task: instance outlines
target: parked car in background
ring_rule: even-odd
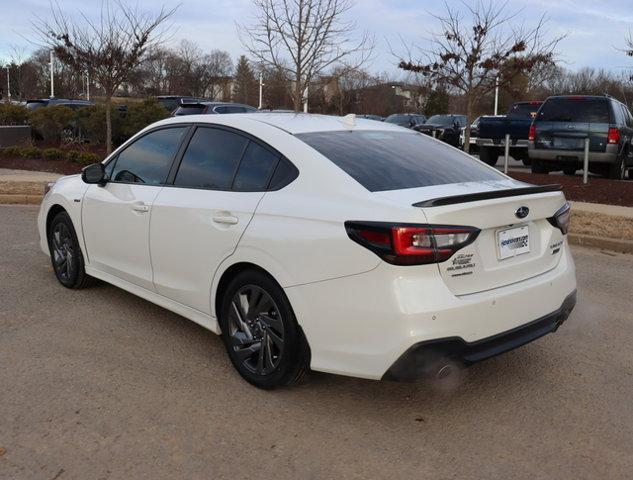
[[[427,119],[426,115],[420,114],[393,114],[389,116],[383,121],[403,127],[408,128],[412,128],[417,125],[425,123]]]
[[[467,117],[464,115],[450,115],[435,115],[431,117],[423,124],[415,126],[414,130],[434,137],[444,142],[457,148],[460,148],[462,132],[467,123]]]
[[[33,111],[43,108],[53,106],[62,106],[74,111],[95,106],[95,102],[91,101],[75,99],[53,98],[47,99],[31,99],[27,101],[25,106],[28,110]],[[76,118],[72,118],[68,124],[64,126],[62,133],[62,143],[70,143],[76,141],[84,142],[85,140],[80,124]],[[45,132],[33,128],[33,136],[37,139],[44,137]]]
[[[358,117],[356,118],[361,118],[371,120],[380,121],[384,121],[384,117],[383,117],[379,115],[369,114],[360,114],[356,116]]]
[[[189,96],[171,95],[164,95],[155,97],[157,102],[164,106],[168,112],[173,113],[176,108],[182,103],[188,103],[202,101],[208,101],[207,99],[196,97]]]
[[[609,96],[574,96],[550,96],[540,108],[529,131],[529,154],[532,164],[532,173],[546,173],[550,171],[561,170],[568,175],[572,175],[583,166],[585,139],[589,138],[589,171],[615,179],[624,179],[629,168],[629,179],[633,179],[633,117],[626,105]]]
[[[96,102],[92,101],[75,99],[51,98],[49,99],[31,99],[26,101],[26,108],[30,110],[35,110],[42,107],[51,106],[64,106],[74,110],[84,107],[94,106]]]
[[[496,165],[498,157],[504,155],[506,133],[510,135],[510,142],[509,155],[515,159],[520,160],[525,166],[530,164],[528,152],[528,136],[530,127],[542,102],[542,101],[515,102],[510,108],[507,114],[502,116],[486,116],[480,117],[478,128],[478,135],[477,144],[480,160],[490,165]]]
[[[104,162],[86,166],[81,174],[60,178],[43,198],[38,219],[41,249],[50,256],[53,272],[62,286],[78,290],[99,278],[183,316],[222,336],[229,358],[243,379],[261,388],[274,388],[298,381],[308,369],[373,379],[412,380],[446,375],[452,370],[510,350],[557,330],[574,308],[576,285],[574,264],[566,239],[570,210],[558,186],[532,186],[512,179],[451,147],[411,131],[383,122],[318,115],[257,114],[172,117],[150,125],[112,153]]]
[[[256,108],[248,105],[226,102],[200,101],[194,102],[184,102],[180,104],[172,114],[172,116],[180,116],[198,114],[221,114],[246,113],[257,112]]]

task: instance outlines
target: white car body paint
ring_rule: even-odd
[[[229,192],[186,188],[108,183],[104,186],[85,185],[79,176],[63,177],[43,199],[38,221],[42,249],[47,255],[46,220],[51,207],[67,210],[78,234],[88,273],[190,319],[219,334],[220,330],[215,311],[215,296],[222,274],[238,263],[252,263],[268,272],[284,289],[311,348],[311,369],[378,380],[412,344],[440,338],[458,337],[469,343],[504,332],[554,312],[576,287],[574,265],[564,235],[545,220],[566,203],[561,191],[435,207],[413,208],[414,203],[440,197],[526,186],[508,177],[492,182],[473,182],[377,192],[371,192],[293,134],[308,132],[360,130],[403,130],[389,124],[358,119],[353,127],[339,119],[322,115],[259,114],[201,115],[172,118],[151,125],[116,150],[114,156],[146,131],[160,125],[196,123],[231,127],[254,136],[277,150],[297,167],[300,175],[282,190],[265,192]],[[449,273],[450,261],[405,267],[388,264],[372,252],[350,240],[343,225],[347,220],[472,226],[482,229],[478,239],[458,252],[473,261],[473,274],[459,277]],[[495,231],[515,224],[528,225],[533,249],[525,255],[498,262],[494,248]],[[528,202],[532,213],[525,221],[518,221],[513,212]],[[551,244],[561,244],[558,252],[552,254]],[[148,206],[145,212],[135,208],[140,205]]]

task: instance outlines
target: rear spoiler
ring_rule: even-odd
[[[549,184],[551,185],[533,186],[518,188],[487,191],[483,192],[434,198],[413,204],[416,207],[430,207],[441,206],[485,200],[525,195],[559,191],[563,189],[560,184]]]

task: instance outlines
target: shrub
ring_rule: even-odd
[[[2,103],[4,104],[0,104],[0,125],[6,126],[9,125],[24,125],[27,121],[29,112],[27,108],[23,106],[19,105],[11,104],[6,104]]]
[[[58,105],[54,106],[41,107],[33,111],[29,115],[29,120],[35,132],[47,141],[53,141],[60,142],[63,130],[72,126],[73,120],[77,117],[74,111],[67,107]]]
[[[105,143],[106,131],[106,110],[104,104],[99,104],[94,106],[79,109],[77,113],[77,121],[82,137],[92,143],[99,144]],[[115,107],[111,107],[111,111],[112,129],[113,143],[117,144],[121,141],[122,133],[122,122],[121,113]]]
[[[122,133],[126,139],[137,133],[140,130],[153,123],[169,116],[165,108],[153,98],[149,98],[140,103],[134,104],[129,106],[123,121],[123,126]]]
[[[27,146],[29,147],[24,147],[19,149],[19,154],[22,158],[29,159],[38,159],[42,157],[42,151],[40,148],[33,146]]]
[[[13,158],[20,157],[21,155],[22,147],[14,146],[9,146],[1,149],[0,150],[0,156],[4,158]]]
[[[64,157],[64,153],[61,149],[55,148],[48,148],[43,150],[42,155],[44,159],[49,160],[58,160],[63,158]]]
[[[79,157],[82,152],[75,150],[71,150],[66,152],[66,158],[70,161],[74,162],[79,163]]]
[[[83,165],[87,165],[99,162],[101,159],[97,154],[89,152],[79,152],[78,156],[77,157],[77,163],[79,163]]]

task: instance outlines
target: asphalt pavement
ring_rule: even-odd
[[[0,479],[331,479],[629,479],[633,477],[633,320],[632,308],[633,256],[580,248],[573,249],[578,271],[579,302],[569,321],[556,333],[514,351],[473,366],[452,382],[409,384],[370,381],[315,373],[301,386],[269,392],[257,390],[239,378],[228,361],[219,337],[176,315],[105,283],[84,291],[67,291],[56,282],[47,257],[39,251],[35,226],[37,207],[0,206]]]

